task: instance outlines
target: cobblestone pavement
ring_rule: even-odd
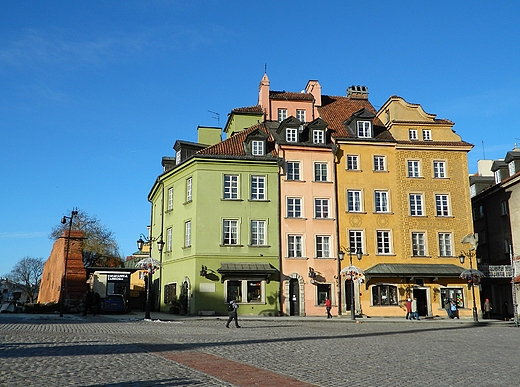
[[[224,327],[224,320],[216,318],[170,321],[69,316],[36,316],[0,315],[0,385],[5,386],[289,386],[460,386],[474,385],[489,386],[518,386],[519,368],[520,329],[510,324],[477,324],[456,321],[382,322],[378,321],[353,323],[345,319],[322,320],[290,319],[242,319],[240,329]]]

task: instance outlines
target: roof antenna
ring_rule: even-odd
[[[267,63],[264,63],[264,74],[268,73],[267,72]]]
[[[208,110],[208,112],[209,112],[215,115],[215,116],[212,117],[212,118],[217,120],[217,127],[220,127],[220,114],[216,112]]]
[[[482,140],[483,159],[484,160],[486,159],[485,154],[484,141]]]

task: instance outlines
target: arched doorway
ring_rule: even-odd
[[[297,279],[293,278],[290,281],[289,286],[289,290],[290,316],[298,316],[300,312],[299,304],[300,300],[300,296],[299,298],[300,293],[299,282]]]

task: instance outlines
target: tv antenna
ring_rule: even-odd
[[[220,127],[220,114],[216,112],[208,110],[208,112],[209,112],[215,115],[215,116],[212,117],[212,118],[217,120],[217,127]]]

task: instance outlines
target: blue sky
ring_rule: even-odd
[[[75,206],[98,218],[113,232],[125,256],[134,253],[139,233],[145,233],[151,215],[147,195],[161,169],[161,156],[174,156],[172,147],[177,138],[195,142],[197,125],[217,126],[214,112],[219,113],[222,127],[231,108],[255,105],[265,63],[273,90],[301,91],[309,79],[318,79],[325,95],[344,95],[348,85],[367,85],[371,103],[378,109],[392,94],[422,105],[426,112],[454,121],[457,133],[476,147],[469,154],[469,172],[475,172],[478,158],[501,158],[520,141],[520,131],[513,121],[519,109],[520,4],[502,1],[487,2],[349,1],[327,2],[293,1],[195,1],[4,1],[0,2],[0,199],[0,276],[8,273],[16,262],[26,256],[48,258],[53,243],[47,238],[53,226]]]

